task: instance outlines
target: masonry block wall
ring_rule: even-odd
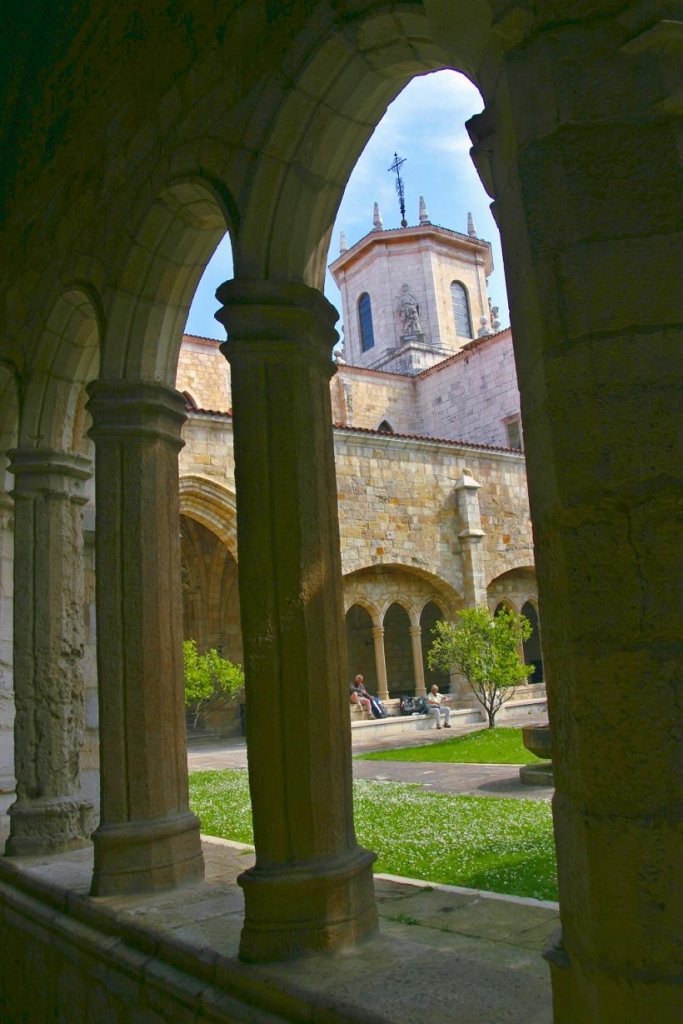
[[[219,351],[220,340],[184,335],[180,351],[176,382],[177,389],[190,395],[198,408],[209,410],[218,410],[226,412],[231,408],[230,369],[228,362]]]
[[[416,381],[418,386],[416,391],[424,433],[430,436],[467,440],[489,445],[507,447],[509,443],[506,428],[506,421],[520,416],[520,403],[511,333],[509,329],[495,335],[473,340],[459,353],[420,374]]]
[[[350,574],[361,568],[396,563],[430,572],[461,593],[463,588],[457,507],[453,487],[466,466],[481,485],[479,496],[484,534],[482,553],[487,583],[512,568],[534,565],[524,457],[520,454],[481,450],[477,448],[415,438],[365,435],[354,429],[335,429],[335,452],[343,573]],[[215,342],[186,338],[181,350],[177,386],[182,391],[194,387],[197,400],[222,403],[214,412],[191,412],[183,430],[185,445],[180,454],[180,476],[209,478],[234,495],[234,465],[231,418],[222,410],[231,405],[227,365]],[[347,421],[355,428],[374,430],[386,418],[397,433],[420,433],[414,394],[416,379],[343,365],[332,379],[333,415],[342,390],[345,396]],[[443,376],[435,369],[420,377],[421,388],[430,389],[435,410],[438,385],[444,390],[448,379],[473,374],[472,363],[482,382],[507,355],[496,355],[497,345],[487,340],[447,363]],[[484,414],[475,396],[471,403],[471,422]],[[458,389],[453,385],[446,404],[456,410]],[[500,394],[509,396],[509,376]],[[437,434],[439,422],[431,424]]]
[[[416,395],[414,378],[344,365],[340,365],[331,383],[333,419],[336,424],[376,430],[384,421],[388,422],[394,432],[405,434],[421,434],[423,430]]]

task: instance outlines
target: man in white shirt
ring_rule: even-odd
[[[430,714],[434,715],[437,729],[441,729],[441,715],[445,717],[444,727],[451,729],[450,722],[451,710],[446,706],[442,706],[442,701],[450,698],[444,697],[440,694],[438,686],[434,684],[427,696]]]

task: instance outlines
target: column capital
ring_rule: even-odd
[[[340,337],[334,326],[340,314],[320,291],[300,283],[239,279],[235,279],[220,286],[215,294],[223,306],[215,316],[226,329],[229,338],[221,347],[221,351],[229,361],[245,353],[285,359],[289,361],[299,353],[310,363],[311,357],[318,359],[330,376],[337,370],[330,353]]]
[[[422,629],[420,625],[410,625],[409,628],[409,635],[414,636],[421,636],[422,632]]]
[[[377,626],[372,626],[372,637],[383,637],[385,632],[384,626],[381,625]]]
[[[462,472],[455,485],[454,486],[454,490],[459,491],[465,489],[478,490],[482,485],[474,479],[469,469],[465,468]]]
[[[126,441],[133,439],[159,441],[179,450],[184,446],[180,431],[186,419],[185,398],[176,390],[154,382],[119,380],[96,380],[87,386],[89,397],[87,408],[94,420],[88,434],[94,439]]]
[[[92,475],[92,460],[83,455],[50,449],[13,449],[7,453],[10,460],[7,470],[15,476],[15,485],[11,493],[13,498],[20,498],[38,494],[67,497],[76,504],[85,504],[88,500],[85,491],[85,485]]]

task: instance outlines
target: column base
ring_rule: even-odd
[[[359,847],[354,853],[343,858],[330,858],[281,869],[263,870],[256,867],[245,872],[237,878],[245,896],[245,921],[241,936],[239,956],[245,962],[269,962],[300,958],[313,953],[330,952],[355,945],[373,936],[378,928],[378,916],[374,898],[372,866],[377,855]]]
[[[551,938],[543,953],[544,958],[549,962],[553,994],[553,1021],[557,1024],[574,1024],[578,1021],[618,1021],[622,1024],[639,1024],[646,1020],[672,1021],[681,1019],[683,1012],[683,993],[678,972],[667,976],[663,971],[659,973],[654,965],[646,971],[638,971],[630,965],[598,964],[584,964],[577,955],[568,956],[563,947],[562,933],[559,929]]]
[[[93,833],[95,859],[91,889],[91,896],[126,894],[168,888],[203,878],[204,867],[198,818],[189,811],[162,818],[102,825]]]
[[[94,822],[93,817],[94,810],[92,802],[75,796],[46,798],[35,800],[17,800],[9,809],[10,823],[10,835],[6,842],[5,856],[37,856],[61,853],[88,845]]]

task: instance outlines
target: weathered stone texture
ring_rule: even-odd
[[[430,369],[423,371],[415,382],[423,432],[430,436],[472,441],[495,446],[508,447],[509,443],[505,425],[506,420],[520,417],[520,405],[511,332],[507,331],[471,342],[458,354]]]
[[[220,341],[185,335],[179,354],[176,385],[177,389],[190,397],[197,407],[208,410],[220,410],[226,412],[231,409],[230,375],[230,367],[219,351]]]

